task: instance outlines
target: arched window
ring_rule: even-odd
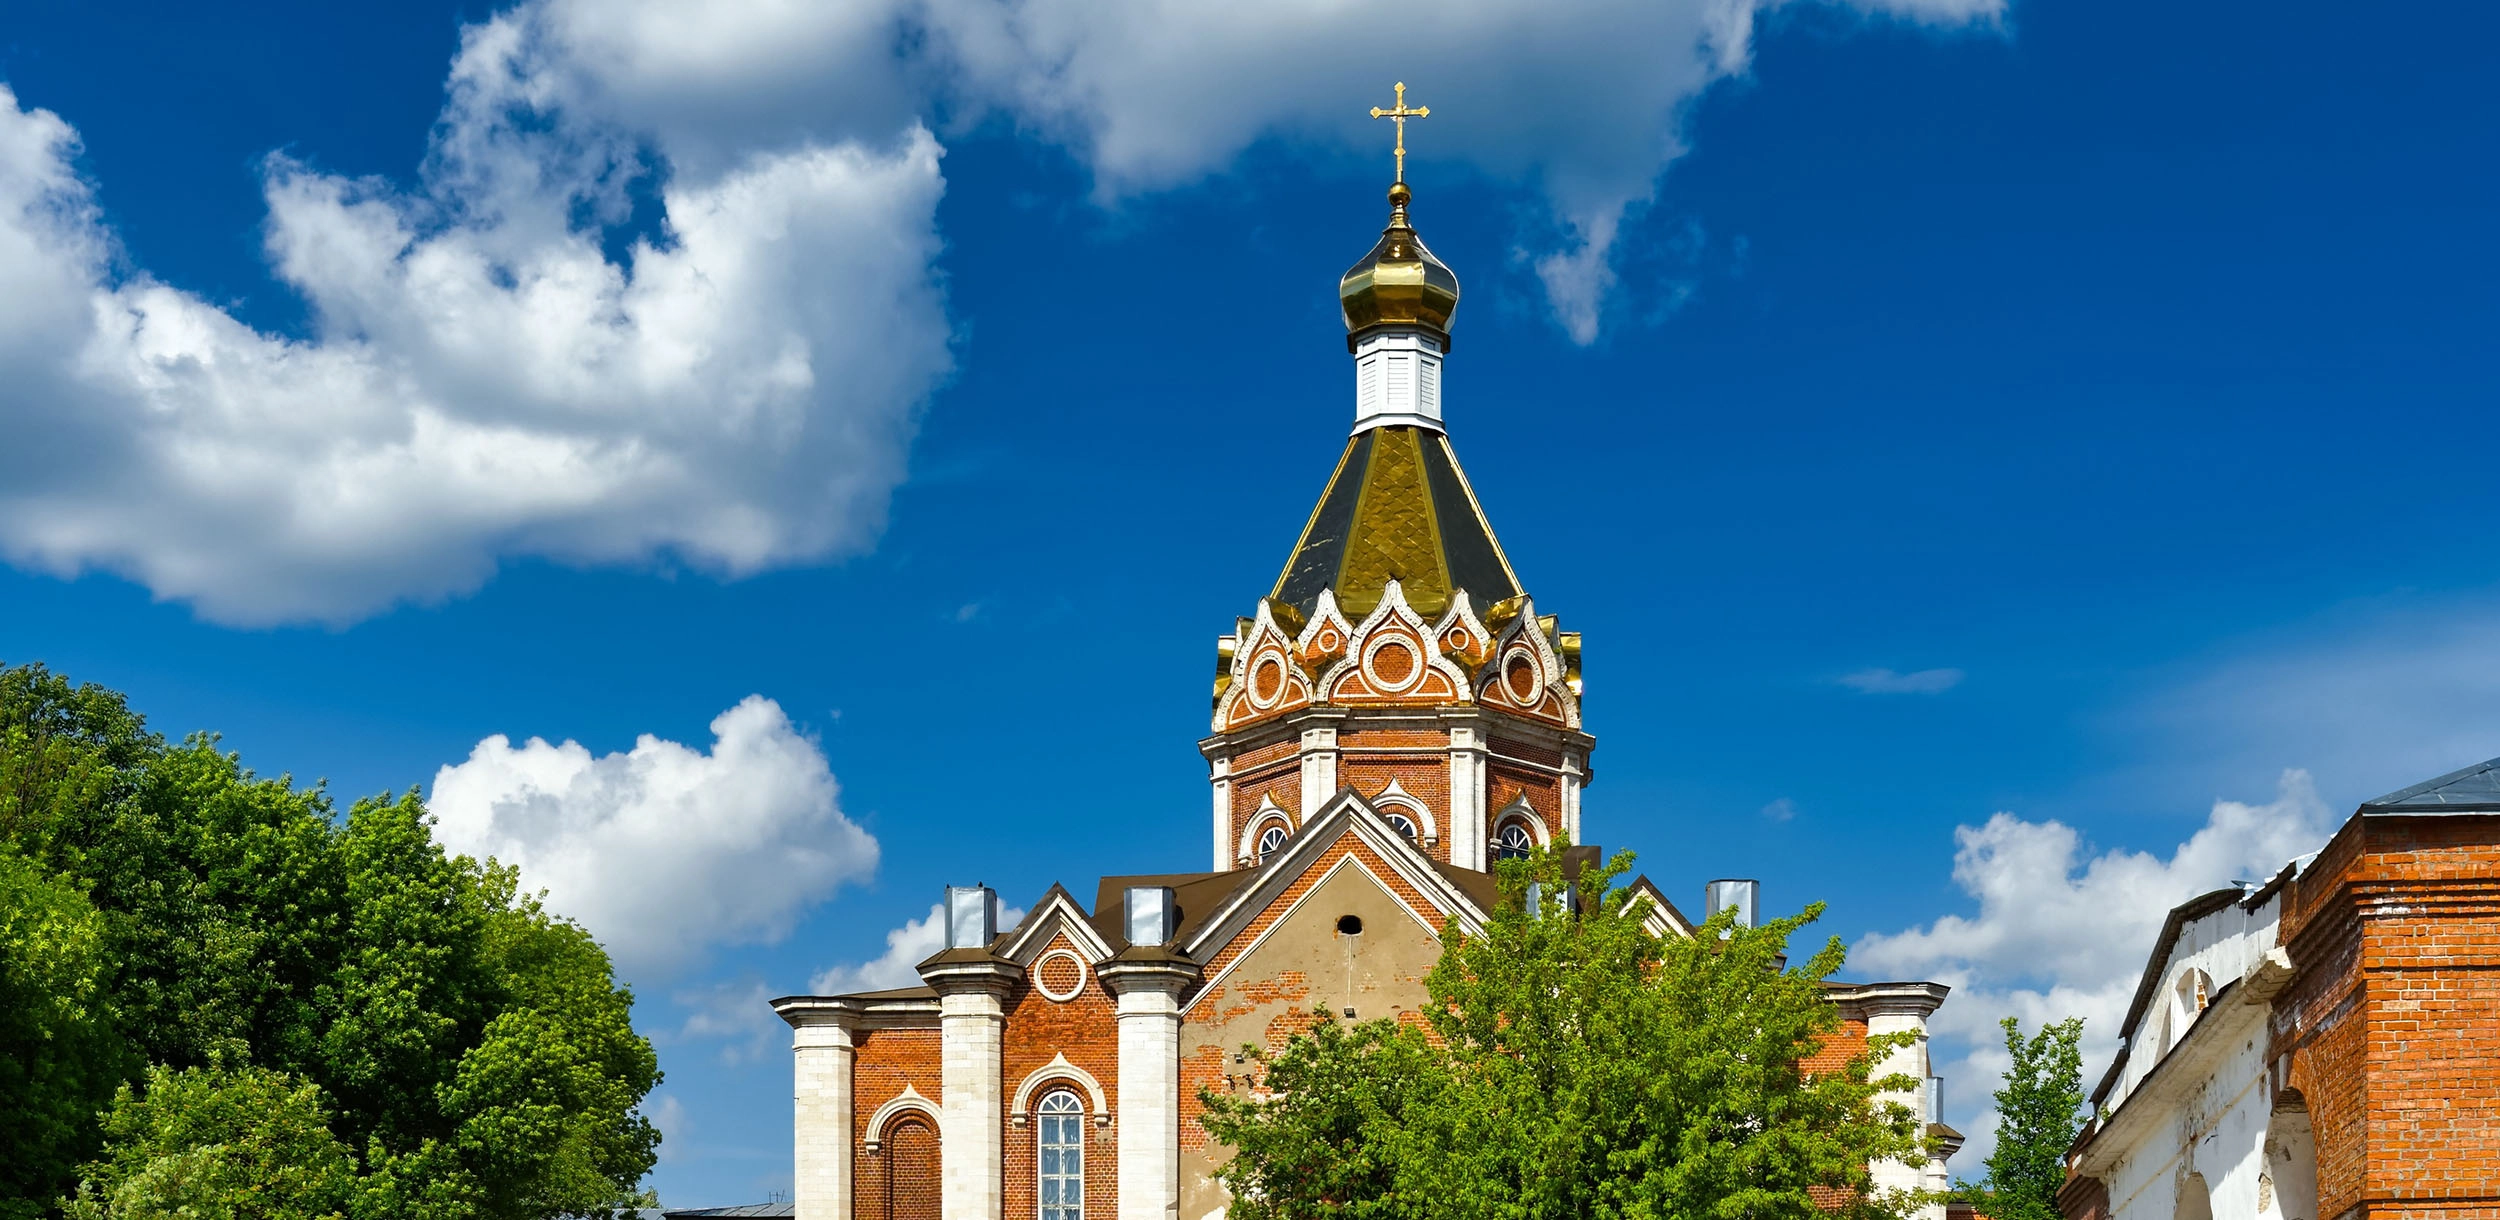
[[[1416,840],[1420,832],[1416,824],[1404,814],[1392,812],[1385,815],[1385,819],[1390,826],[1409,841]]]
[[[1523,822],[1512,821],[1500,829],[1495,840],[1495,859],[1500,860],[1526,858],[1536,846],[1532,833]]]
[[[1039,1220],[1083,1220],[1083,1109],[1073,1092],[1057,1090],[1044,1097],[1037,1108],[1039,1159]]]
[[[1289,836],[1287,830],[1281,825],[1272,825],[1261,832],[1257,841],[1257,857],[1262,863],[1274,852],[1283,847]]]

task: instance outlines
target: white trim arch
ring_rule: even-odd
[[[1441,834],[1437,822],[1427,805],[1404,788],[1399,780],[1393,778],[1387,787],[1368,801],[1375,811],[1383,816],[1393,811],[1406,815],[1415,822],[1419,829],[1419,842],[1437,842]]]
[[[1245,821],[1236,852],[1236,860],[1257,862],[1257,840],[1262,830],[1272,821],[1281,820],[1289,839],[1299,831],[1292,814],[1275,803],[1271,793],[1262,795],[1260,802]]]
[[[1065,1081],[1082,1087],[1096,1126],[1107,1127],[1112,1118],[1105,1092],[1094,1075],[1068,1061],[1061,1052],[1048,1063],[1028,1074],[1016,1090],[1011,1111],[1011,1123],[1017,1127],[1025,1127],[1030,1121],[1032,1099],[1053,1081]]]
[[[871,1154],[878,1153],[884,1133],[894,1120],[906,1112],[915,1112],[925,1117],[934,1131],[941,1133],[941,1148],[943,1144],[939,1110],[935,1101],[920,1094],[908,1082],[902,1092],[879,1107],[872,1115],[867,1125],[863,1146],[865,1151]]]
[[[1537,847],[1552,846],[1553,836],[1547,825],[1522,793],[1488,818],[1488,845],[1496,843],[1505,824],[1514,820],[1525,821],[1535,838]]]

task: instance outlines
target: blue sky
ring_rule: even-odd
[[[0,483],[0,654],[125,689],[163,730],[217,729],[251,763],[357,795],[465,776],[446,836],[506,849],[619,950],[663,1059],[664,1201],[720,1205],[787,1188],[787,1058],[760,997],[890,974],[941,883],[986,881],[1027,902],[1053,881],[1194,866],[1204,855],[1202,734],[1211,643],[1268,588],[1339,447],[1352,403],[1332,286],[1382,222],[1388,132],[1360,118],[1400,78],[1435,115],[1411,129],[1417,225],[1465,285],[1447,388],[1453,440],[1525,584],[1587,639],[1588,721],[1600,739],[1586,825],[1681,896],[1713,876],[1760,875],[1773,908],[1825,899],[1862,972],[1948,979],[1948,1118],[1984,1136],[1998,1014],[2116,1016],[2162,908],[2305,850],[2359,799],[2500,752],[2500,484],[2483,472],[2500,385],[2494,17],[2470,6],[2373,22],[2345,6],[1957,0],[1652,4],[1563,23],[1490,0],[1413,13],[1405,50],[1384,52],[1364,13],[944,3],[823,6],[791,30],[740,4],[679,29],[663,5],[21,5],[0,19]]]

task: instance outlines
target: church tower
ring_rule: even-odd
[[[1444,429],[1442,394],[1459,287],[1455,274],[1426,248],[1409,218],[1410,190],[1402,180],[1389,190],[1390,218],[1375,247],[1342,276],[1339,293],[1355,375],[1355,420],[1344,450],[1271,592],[1219,642],[1211,734],[1199,744],[1211,767],[1214,869],[1252,868],[1285,845],[1338,792],[1351,789],[1438,863],[1484,872],[1496,858],[1564,837],[1581,842],[1580,801],[1593,740],[1581,727],[1579,637],[1536,611],[1485,517]]]
[[[1388,227],[1339,284],[1356,389],[1352,433],[1272,588],[1219,644],[1210,733],[1198,743],[1211,768],[1212,868],[1099,877],[1090,899],[1054,883],[1006,928],[999,893],[979,884],[946,889],[943,949],[918,964],[919,985],[772,1000],[793,1031],[793,1203],[795,1220],[1224,1220],[1232,1201],[1219,1172],[1231,1155],[1201,1122],[1209,1095],[1252,1096],[1264,1086],[1245,1046],[1279,1052],[1325,1013],[1351,1021],[1413,1018],[1431,1003],[1428,980],[1450,935],[1481,936],[1503,903],[1493,861],[1567,836],[1591,860],[1579,816],[1593,740],[1581,727],[1580,639],[1537,611],[1489,524],[1450,443],[1442,400],[1459,284],[1410,223],[1401,131]],[[1877,1033],[1911,1033],[1921,1040],[1889,1052],[1879,1072],[1925,1078],[1924,1026],[1946,988],[1925,982],[1827,985],[1841,1018],[1816,1062],[1844,1062]],[[1652,936],[1693,936],[1694,926],[1646,875],[1629,883],[1642,927]],[[1877,1165],[1878,1185],[1943,1188],[1943,1163]],[[1542,438],[1504,436],[1512,448],[1533,451]],[[1918,1220],[1946,1220],[1939,1202]]]

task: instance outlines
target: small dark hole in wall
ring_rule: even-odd
[[[1349,914],[1340,917],[1336,924],[1336,929],[1339,934],[1348,935],[1358,935],[1364,930],[1360,917]]]

